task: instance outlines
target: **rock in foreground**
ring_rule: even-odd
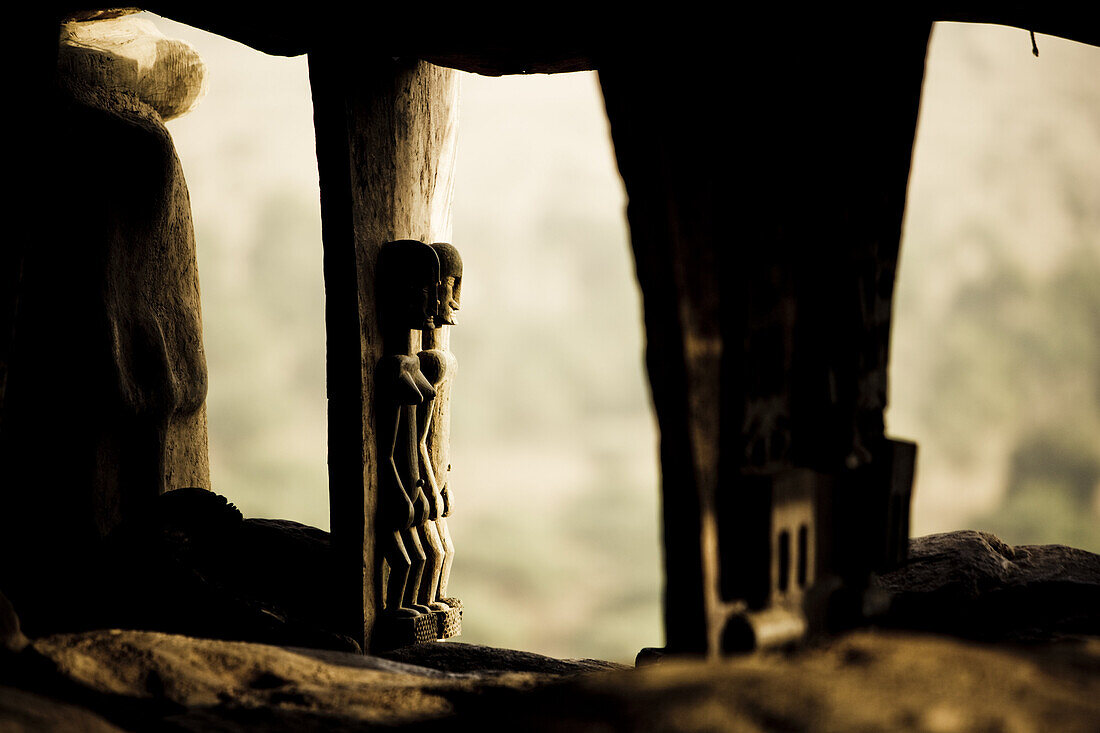
[[[927,630],[978,639],[1046,640],[1065,634],[1100,635],[1100,555],[1060,545],[1009,546],[990,533],[965,530],[911,539],[908,564],[879,578],[879,585],[893,596],[890,613],[883,621],[892,627]]]
[[[94,631],[26,639],[9,604],[0,605],[0,730],[43,730],[338,731],[380,728],[418,730],[460,725],[463,729],[545,731],[853,731],[1096,731],[1100,713],[1100,639],[1096,639],[1100,556],[1063,546],[1010,547],[984,532],[958,532],[913,540],[910,564],[879,579],[880,586],[895,595],[889,623],[1000,641],[996,644],[899,631],[860,631],[786,653],[757,654],[714,663],[670,657],[658,665],[635,670],[596,660],[558,660],[530,653],[457,643],[418,644],[381,657],[144,631]]]
[[[714,664],[673,658],[655,667],[576,674],[474,671],[492,650],[455,644],[448,651],[452,667],[466,653],[469,672],[457,673],[355,654],[193,638],[153,632],[107,631],[47,637],[2,660],[5,688],[0,687],[0,728],[62,712],[75,721],[81,714],[101,730],[208,730],[329,731],[379,727],[420,729],[461,724],[464,729],[558,731],[652,730],[671,731],[757,730],[1093,731],[1100,716],[1100,641],[1022,646],[993,646],[931,636],[865,631],[787,655],[756,655]],[[509,655],[500,649],[493,667]],[[33,687],[33,696],[11,687]]]

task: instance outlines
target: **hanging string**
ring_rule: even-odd
[[[1039,56],[1039,51],[1037,46],[1036,39],[1034,31],[1030,31],[1030,36],[1032,44],[1032,51],[1034,56],[1037,57]]]

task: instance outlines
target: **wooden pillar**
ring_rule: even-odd
[[[342,577],[340,620],[343,630],[370,650],[375,617],[381,606],[380,562],[373,529],[377,499],[374,372],[383,349],[374,294],[374,273],[379,249],[387,240],[414,239],[426,242],[450,241],[458,83],[457,72],[412,59],[376,58],[319,53],[310,55],[310,74],[314,104],[322,208],[326,302],[330,506],[331,530]]]
[[[839,558],[860,560],[885,519],[861,503],[862,483],[890,473],[883,425],[893,283],[930,19],[917,14],[871,23],[830,9],[815,17],[779,18],[771,11],[743,17],[735,40],[704,30],[679,45],[639,46],[599,61],[600,77],[617,158],[629,200],[627,212],[644,307],[650,382],[661,435],[666,641],[670,651],[715,654],[723,649],[723,628],[732,615],[752,607],[751,597],[768,597],[768,588],[747,587],[740,579],[769,575],[744,571],[769,564],[769,521],[777,510],[772,488],[794,473],[817,476],[830,493],[820,503],[825,516],[813,556],[820,567]]]
[[[660,432],[663,533],[665,560],[664,608],[667,646],[678,651],[703,653],[712,645],[707,636],[721,605],[717,594],[716,529],[713,503],[718,479],[721,340],[719,310],[720,273],[718,240],[721,235],[717,179],[725,175],[704,152],[712,142],[711,117],[691,115],[689,106],[708,95],[709,76],[661,57],[646,63],[634,58],[626,65],[601,64],[600,76],[618,164],[629,198],[627,211],[638,279],[642,290],[646,335],[646,360]]]

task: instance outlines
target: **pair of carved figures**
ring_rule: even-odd
[[[456,362],[449,348],[449,332],[460,304],[462,265],[458,252],[451,244],[402,240],[388,243],[381,250],[375,280],[385,353],[377,369],[379,488],[377,535],[383,561],[384,621],[393,645],[447,638],[460,631],[461,602],[446,595],[454,551],[446,519],[451,513],[451,494],[449,490],[449,416],[450,386]]]

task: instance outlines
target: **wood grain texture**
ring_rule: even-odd
[[[375,369],[383,348],[374,287],[376,258],[383,243],[394,240],[447,241],[450,236],[458,84],[456,72],[423,62],[355,57],[317,54],[310,57],[322,205],[328,361],[330,511],[333,540],[348,585],[344,592],[344,630],[369,650],[376,612],[381,608],[381,556],[376,552],[374,527],[378,484],[376,469],[379,458],[375,442]]]
[[[165,122],[179,117],[194,109],[206,93],[206,65],[194,48],[184,41],[166,38],[148,19],[130,15],[115,18],[67,23],[62,25],[58,65],[61,78],[104,89],[119,89],[134,94],[138,99],[154,108]]]

